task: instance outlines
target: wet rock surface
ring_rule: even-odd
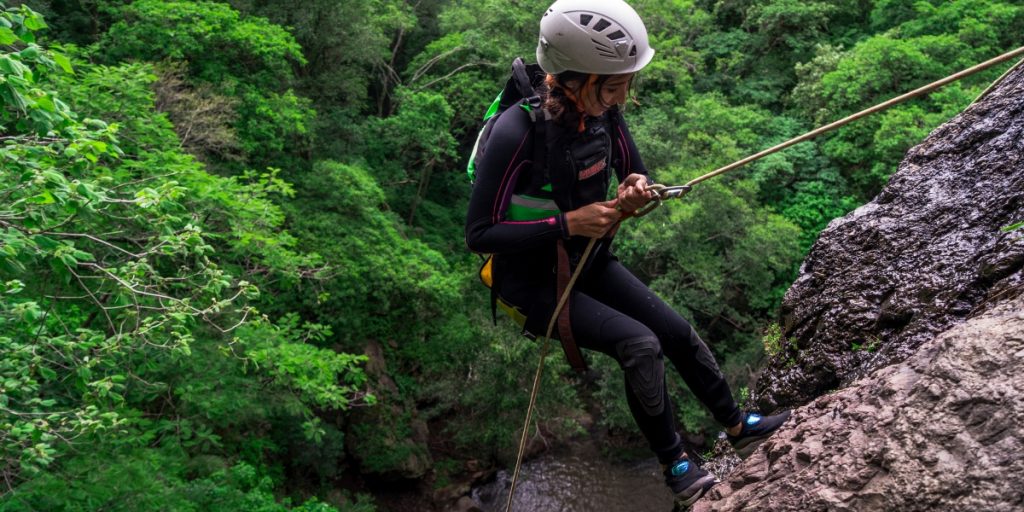
[[[1021,231],[1006,233],[1000,229],[1024,219],[1024,66],[1014,71],[985,98],[933,132],[923,143],[911,149],[887,186],[874,201],[833,222],[822,233],[801,268],[799,278],[785,296],[782,311],[784,347],[763,372],[753,398],[763,410],[802,404],[885,366],[902,361],[937,334],[1021,292],[1024,282],[1024,246]]]
[[[1024,511],[1024,429],[1019,428],[1024,422],[1024,296],[1006,301],[922,344],[913,356],[795,410],[789,422],[695,506],[696,512],[764,510],[787,511],[961,510]]]

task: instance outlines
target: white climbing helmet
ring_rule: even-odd
[[[557,74],[567,70],[593,74],[608,75],[631,73],[639,71],[651,61],[655,52],[650,46],[645,25],[635,10],[622,0],[556,0],[541,19],[539,42],[536,53],[539,64],[546,73]]]

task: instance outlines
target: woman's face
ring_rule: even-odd
[[[600,90],[595,90],[594,94],[587,94],[582,98],[584,109],[587,115],[596,117],[601,115],[614,105],[620,105],[625,103],[627,99],[629,90],[629,86],[634,74],[629,74],[617,75],[612,77],[605,81]]]

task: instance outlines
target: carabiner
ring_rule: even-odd
[[[655,197],[646,205],[634,212],[633,216],[637,217],[641,217],[649,213],[660,206],[664,200],[671,199],[680,198],[692,190],[692,186],[688,185],[674,186],[667,186],[659,184],[653,184],[647,186],[645,190],[653,193]]]

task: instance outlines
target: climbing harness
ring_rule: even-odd
[[[629,217],[642,217],[660,206],[664,201],[681,198],[691,191],[695,185],[714,177],[730,171],[801,142],[803,142],[867,116],[887,109],[901,103],[927,94],[943,86],[1024,54],[1024,46],[989,60],[842,119],[824,126],[701,176],[690,181],[683,185],[669,186],[658,184],[649,185],[646,190],[652,192],[654,197],[649,203],[637,211],[623,216],[619,223]],[[521,467],[530,423],[535,406],[544,365],[548,352],[550,336],[562,309],[567,301],[574,285],[598,238],[591,238],[576,268],[563,291],[549,322],[542,344],[540,358],[534,380],[520,441],[505,512],[510,512]],[[1012,67],[984,91],[972,104],[983,98],[1011,72],[1024,64],[1024,59]],[[618,223],[608,231],[617,230]]]

